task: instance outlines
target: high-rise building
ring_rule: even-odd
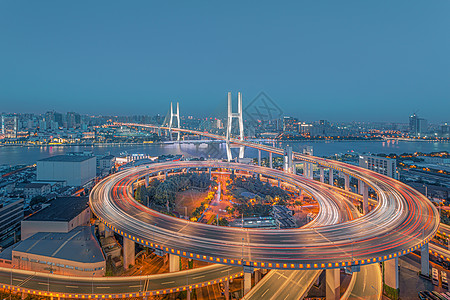
[[[283,116],[283,131],[296,132],[300,131],[299,130],[299,122],[297,118],[285,116],[284,118]]]
[[[414,114],[409,117],[409,129],[410,135],[415,136],[420,136],[424,135],[427,131],[428,127],[427,120],[422,118],[418,118],[420,117],[414,113]]]
[[[13,115],[2,115],[1,122],[2,130],[2,134],[3,134],[5,138],[16,138],[17,136],[18,123],[17,116]]]
[[[396,179],[398,178],[396,163],[395,159],[388,158],[376,156],[364,155],[359,155],[359,166],[376,172],[390,177]]]
[[[78,113],[72,112],[68,112],[66,116],[67,120],[67,128],[75,128],[80,126],[81,122],[81,117]]]

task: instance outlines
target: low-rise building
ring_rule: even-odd
[[[27,218],[21,222],[21,239],[24,240],[38,232],[59,232],[66,233],[79,226],[88,225],[90,221],[91,211],[88,204],[89,198],[87,197],[58,197],[50,202],[48,206]]]
[[[101,247],[93,234],[91,226],[79,226],[67,233],[53,232],[39,232],[13,246],[12,251],[12,264],[20,269],[30,270],[40,272],[47,272],[56,274],[78,276],[104,276],[106,267],[106,262]]]
[[[296,228],[297,226],[295,220],[294,220],[292,211],[285,206],[281,205],[273,205],[272,208],[272,214],[277,223],[279,228]]]
[[[423,159],[425,163],[437,164],[444,165],[450,165],[450,158],[448,157],[429,156],[418,156],[418,158]]]
[[[23,189],[23,193],[25,197],[25,198],[30,199],[36,196],[42,195],[46,195],[52,191],[52,188],[50,184],[46,183],[28,183],[24,185]]]
[[[96,178],[96,157],[92,155],[78,154],[73,154],[69,155],[60,155],[42,159],[37,161],[37,181],[53,181],[64,180],[70,186],[82,186],[87,184]]]

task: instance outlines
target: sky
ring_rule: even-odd
[[[33,1],[1,0],[0,5],[0,112],[16,112],[75,111],[88,114],[117,115],[167,113],[170,101],[179,101],[182,115],[205,116],[217,111],[226,111],[226,95],[230,90],[236,98],[237,91],[242,91],[244,106],[252,101],[260,92],[264,92],[280,108],[284,115],[298,117],[303,120],[407,122],[409,115],[414,112],[434,123],[450,120],[450,0],[425,1],[395,1],[287,1],[282,3],[271,1],[107,1]]]

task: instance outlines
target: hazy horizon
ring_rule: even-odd
[[[431,123],[447,122],[450,109],[450,41],[448,37],[450,1],[398,1],[389,3],[350,1],[345,3],[332,1],[318,2],[304,1],[281,6],[265,1],[252,3],[228,2],[224,3],[202,2],[198,5],[182,2],[165,3],[102,1],[85,3],[44,0],[37,2],[4,1],[0,3],[0,34],[2,41],[0,60],[0,92],[1,110],[8,112],[74,111],[83,114],[100,115],[150,115],[167,113],[171,101],[179,101],[182,115],[206,116],[210,113],[226,112],[226,93],[232,90],[234,98],[239,90],[243,93],[244,106],[264,90],[286,115],[308,121],[326,119],[335,122],[407,122],[410,114],[416,112]]]

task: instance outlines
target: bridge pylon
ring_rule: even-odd
[[[231,151],[230,142],[233,119],[237,119],[239,127],[239,139],[244,141],[244,130],[243,119],[242,98],[242,94],[238,91],[238,111],[233,113],[232,104],[232,97],[231,92],[228,92],[228,116],[227,120],[226,141],[227,158],[229,162],[233,159]],[[239,158],[244,158],[244,146],[240,146]]]
[[[173,110],[173,104],[171,101],[170,106],[170,112],[169,129],[169,133],[171,141],[172,139],[172,132],[171,130],[173,126],[174,120],[175,117],[177,121],[177,126],[176,128],[180,129],[180,121],[179,106],[179,102],[177,102],[176,107],[176,114]],[[180,139],[180,133],[178,130],[177,135],[177,141],[181,140]]]

